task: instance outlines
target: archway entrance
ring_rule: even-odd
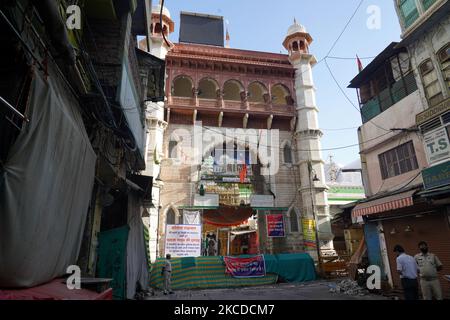
[[[217,208],[202,209],[203,245],[203,255],[210,256],[217,256],[249,254],[259,254],[256,211],[251,206],[251,199],[253,194],[259,194],[263,191],[264,179],[260,174],[260,166],[256,154],[248,146],[238,145],[235,142],[234,147],[218,146],[204,154],[203,161],[200,172],[199,190],[200,196],[207,196],[216,195]]]

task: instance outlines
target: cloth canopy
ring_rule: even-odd
[[[203,214],[203,218],[204,222],[212,225],[228,227],[229,226],[236,226],[240,225],[250,218],[253,213],[253,209],[250,207],[238,207],[222,206],[217,209],[211,210],[204,210]]]

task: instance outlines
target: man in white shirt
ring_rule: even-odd
[[[420,282],[422,294],[424,300],[432,300],[433,297],[438,300],[443,300],[442,291],[438,275],[438,272],[442,270],[443,266],[441,262],[437,256],[429,252],[427,242],[421,241],[418,245],[421,253],[415,255],[415,259],[419,268]]]
[[[418,300],[418,283],[417,279],[418,273],[418,267],[415,259],[411,256],[406,254],[402,246],[396,245],[394,248],[394,252],[398,255],[396,260],[397,264],[397,270],[400,276],[401,280],[402,287],[404,291],[405,300]]]
[[[167,295],[168,293],[173,294],[173,292],[171,289],[171,278],[172,266],[170,260],[172,255],[168,254],[166,255],[166,259],[162,268],[162,272],[161,272],[164,278],[164,295]]]

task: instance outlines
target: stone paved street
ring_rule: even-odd
[[[340,293],[331,293],[330,288],[337,282],[329,281],[313,281],[313,282],[298,284],[280,284],[265,286],[239,288],[223,289],[189,290],[175,291],[174,294],[165,296],[161,291],[156,291],[154,296],[148,297],[147,300],[387,300],[388,298],[378,295],[370,294],[362,296],[353,296]]]

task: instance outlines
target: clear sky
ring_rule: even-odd
[[[319,60],[326,55],[342,31],[360,2],[360,0],[280,0],[276,1],[262,0],[166,0],[165,5],[169,10],[176,25],[175,31],[170,38],[173,42],[178,42],[180,11],[186,11],[224,16],[231,37],[230,46],[234,48],[281,53],[287,53],[282,44],[288,28],[296,17],[298,23],[303,24],[314,39],[310,50]],[[394,5],[394,0],[365,0],[350,24],[329,56],[336,57],[355,58],[356,54],[362,58],[376,56],[393,41],[400,41],[400,28]],[[313,72],[317,93],[317,105],[320,110],[319,123],[324,133],[322,140],[322,148],[325,149],[358,144],[356,128],[361,125],[361,116],[340,91],[330,74],[324,62],[314,66]],[[350,80],[358,73],[356,59],[326,59],[340,86],[357,107],[358,105],[356,90],[346,88]],[[350,148],[322,152],[323,159],[328,161],[329,156],[333,154],[334,161],[340,164],[347,164],[359,158],[359,147],[355,146]],[[371,15],[367,10],[374,5],[380,9],[380,28],[368,28],[367,22]],[[363,66],[367,65],[372,59],[362,59]],[[343,128],[352,128],[347,130],[334,130]],[[159,0],[152,0],[157,4]]]

